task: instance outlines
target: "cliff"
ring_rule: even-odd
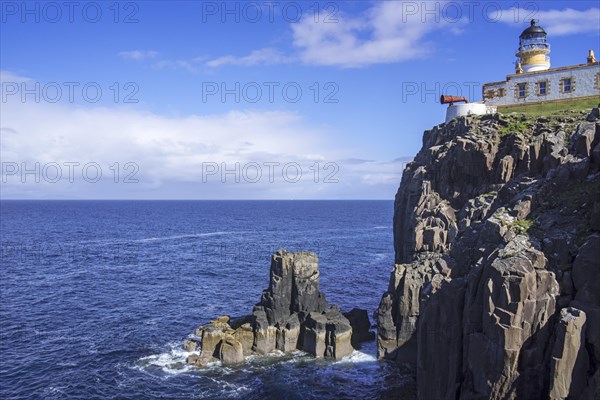
[[[571,111],[549,117],[531,117],[521,114],[462,117],[424,132],[422,149],[404,171],[395,202],[394,226],[395,266],[377,312],[379,358],[415,364],[419,399],[600,398],[600,111],[596,107],[591,113]]]

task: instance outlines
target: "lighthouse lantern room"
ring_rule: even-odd
[[[547,42],[547,33],[532,19],[529,27],[523,31],[519,37],[519,47],[516,55],[518,59],[516,67],[517,73],[524,72],[532,72],[548,70],[550,67],[550,59],[548,55],[550,52],[550,46]]]

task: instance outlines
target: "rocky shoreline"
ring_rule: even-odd
[[[255,305],[251,315],[233,319],[227,316],[220,317],[203,326],[198,327],[193,335],[184,342],[184,349],[194,353],[187,358],[188,364],[202,367],[212,362],[220,361],[225,365],[233,365],[242,363],[247,355],[264,355],[274,351],[289,352],[301,350],[317,357],[325,357],[338,360],[351,354],[360,342],[374,339],[367,311],[356,308],[347,313],[342,313],[336,305],[330,307],[323,292],[319,288],[319,280],[318,259],[315,253],[299,252],[294,253],[281,250],[271,256],[269,288],[263,291],[260,302]]]
[[[422,150],[406,168],[394,204],[394,234],[395,262],[387,288],[376,311],[378,358],[412,366],[416,374],[418,399],[600,399],[600,107],[590,113],[568,112],[547,117],[530,117],[520,114],[460,117],[424,133]],[[373,339],[367,312],[358,308],[343,314],[337,306],[329,306],[319,287],[318,257],[313,253],[277,251],[271,258],[269,285],[250,315],[240,318],[220,317],[201,327],[184,343],[186,350],[193,352],[186,362],[199,367],[218,360],[227,365],[241,364],[248,355],[301,350],[318,357],[339,359],[352,353],[361,341]]]

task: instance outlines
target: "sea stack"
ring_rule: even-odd
[[[255,354],[263,355],[278,350],[284,352],[302,350],[317,357],[326,357],[338,360],[352,353],[358,343],[371,338],[367,328],[370,324],[365,310],[354,309],[350,314],[352,321],[347,318],[336,305],[329,307],[326,298],[319,286],[318,256],[310,252],[290,252],[281,250],[272,255],[268,290],[264,290],[260,302],[255,305],[251,315],[238,318],[220,317],[197,329],[194,335],[185,341],[184,348],[195,353],[188,357],[188,363],[198,366],[204,366],[210,362],[219,361],[226,365],[234,365],[244,361],[244,356]],[[353,332],[353,325],[358,328]]]

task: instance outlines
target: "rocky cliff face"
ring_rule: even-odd
[[[231,319],[227,316],[220,317],[196,329],[195,334],[185,341],[184,348],[195,353],[188,357],[187,363],[201,367],[215,361],[220,361],[227,366],[242,363],[246,355],[257,354],[262,355],[278,350],[284,352],[303,350],[318,357],[341,358],[352,353],[353,349],[359,342],[373,338],[369,332],[370,326],[367,311],[355,309],[344,315],[336,305],[329,307],[324,294],[319,290],[319,280],[318,259],[315,253],[278,251],[271,257],[269,288],[263,291],[261,301],[255,305],[252,314],[241,318]]]
[[[396,263],[377,312],[379,357],[415,364],[419,397],[423,399],[600,398],[600,111],[595,109],[590,113],[571,112],[549,117],[532,118],[517,114],[459,118],[425,132],[421,151],[406,168],[395,200],[394,233]]]

